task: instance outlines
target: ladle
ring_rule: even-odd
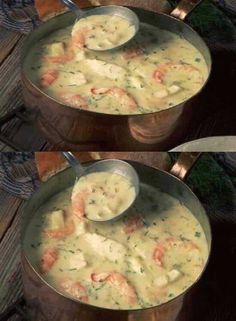
[[[61,0],[71,11],[75,13],[76,17],[77,17],[76,22],[80,19],[85,18],[89,16],[96,15],[109,15],[113,16],[115,15],[125,19],[129,22],[129,25],[133,25],[135,30],[133,35],[132,35],[130,39],[126,39],[124,43],[117,45],[112,46],[114,47],[109,47],[109,49],[105,48],[96,48],[96,51],[101,51],[117,49],[123,46],[133,38],[137,33],[139,29],[139,19],[135,13],[133,11],[126,7],[114,5],[110,5],[104,6],[94,7],[94,9],[87,10],[81,9],[71,0]],[[93,50],[95,50],[92,48],[87,48]]]
[[[132,206],[136,199],[139,193],[139,178],[137,173],[133,167],[128,163],[124,161],[116,159],[108,159],[99,161],[92,165],[88,167],[82,166],[77,158],[70,152],[63,152],[64,157],[65,157],[70,165],[74,170],[76,174],[77,180],[82,176],[92,173],[99,172],[105,172],[114,173],[122,176],[128,179],[133,186],[135,191],[135,196],[133,200],[130,204],[128,208],[127,208],[122,212],[115,215],[108,219],[92,219],[88,217],[87,218],[92,221],[101,222],[116,220],[122,216],[128,213],[128,209]]]

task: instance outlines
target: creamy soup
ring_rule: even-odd
[[[72,189],[67,190],[53,197],[37,211],[27,229],[24,247],[33,265],[48,283],[65,295],[92,305],[114,309],[132,309],[149,307],[161,304],[172,299],[184,291],[196,281],[205,266],[208,255],[208,248],[204,231],[196,219],[186,207],[169,195],[147,185],[141,184],[140,194],[129,215],[115,222],[97,223],[85,219],[73,213],[70,207]]]
[[[85,47],[94,50],[100,50],[109,49],[120,46],[126,42],[134,36],[135,31],[135,27],[129,24],[129,21],[119,16],[115,15],[93,15],[79,20],[74,26],[72,30],[72,38],[75,43],[81,48]]]
[[[54,32],[37,43],[32,49],[25,60],[24,64],[28,77],[47,94],[64,104],[77,108],[100,113],[115,114],[143,114],[162,110],[178,104],[186,100],[200,90],[207,78],[208,70],[206,63],[201,53],[184,38],[174,33],[146,24],[141,24],[139,32],[127,45],[118,50],[96,52],[82,47],[84,37],[71,37],[71,26]]]
[[[81,217],[85,216],[90,219],[95,220],[107,220],[115,217],[130,207],[135,197],[135,191],[134,187],[128,179],[116,173],[100,172],[93,173],[83,176],[74,186],[72,194],[72,209],[75,214]]]

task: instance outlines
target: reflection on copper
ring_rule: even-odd
[[[190,171],[190,170],[195,163],[197,161],[201,154],[200,152],[190,152],[186,153],[181,153],[177,161],[174,165],[170,171],[170,173],[182,180],[185,180]]]
[[[178,5],[171,13],[171,15],[181,20],[184,20],[189,13],[199,4],[203,1],[201,0],[181,0],[178,4]]]
[[[128,122],[130,131],[132,137],[139,142],[146,144],[156,144],[162,142],[165,138],[170,136],[174,131],[178,124],[179,119],[183,111],[183,104],[178,107],[172,110],[167,110],[149,115],[137,117],[130,117]]]

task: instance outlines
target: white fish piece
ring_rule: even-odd
[[[64,82],[66,86],[71,86],[73,85],[80,86],[86,83],[87,83],[87,81],[83,73],[81,72],[76,72],[73,74],[71,73],[68,77],[64,79]]]
[[[128,77],[127,78],[127,79],[131,86],[136,88],[137,89],[144,89],[145,84],[144,83],[140,77],[136,76],[130,76]]]
[[[95,59],[85,59],[84,61],[92,71],[96,73],[101,76],[106,77],[113,80],[117,78],[122,78],[125,76],[126,72],[127,71],[123,68],[115,64],[108,63],[104,61]]]
[[[73,216],[73,220],[75,225],[75,229],[74,234],[77,236],[79,236],[86,233],[87,231],[86,226],[86,222],[75,216]]]
[[[71,253],[71,255],[67,256],[68,262],[68,268],[71,269],[77,269],[77,270],[81,269],[86,266],[87,266],[87,262],[86,261],[83,253],[82,252],[79,252],[75,253]]]
[[[130,257],[128,260],[129,264],[131,269],[138,274],[143,275],[144,275],[144,265],[142,264],[140,259],[134,257]]]
[[[121,259],[125,256],[126,252],[126,248],[120,243],[111,239],[107,238],[95,233],[87,233],[82,236],[85,241],[86,241],[93,251],[97,252],[95,253],[102,256],[113,262],[117,260]]]

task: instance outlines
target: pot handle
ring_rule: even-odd
[[[202,153],[200,152],[184,152],[180,154],[176,162],[173,166],[170,171],[170,173],[183,181],[185,180],[190,173],[193,166],[197,160],[198,160]]]
[[[180,0],[180,1],[177,6],[170,14],[172,16],[181,20],[184,20],[191,11],[203,1],[201,0]]]

